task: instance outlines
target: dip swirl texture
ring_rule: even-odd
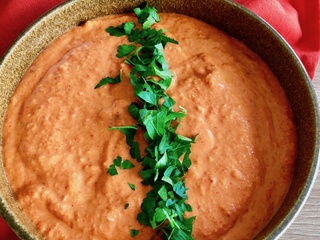
[[[7,177],[20,207],[44,236],[49,239],[131,239],[129,228],[141,230],[136,239],[149,239],[155,234],[152,230],[139,224],[136,219],[141,203],[149,188],[142,185],[138,173],[141,168],[139,164],[134,168],[112,177],[105,171],[118,155],[130,159],[129,149],[122,134],[117,131],[107,131],[107,127],[135,124],[135,120],[129,115],[127,108],[135,99],[127,74],[131,69],[115,56],[118,45],[126,43],[126,39],[112,37],[105,33],[105,28],[129,21],[136,21],[132,15],[111,15],[86,22],[83,26],[76,27],[57,39],[44,50],[29,68],[13,96],[8,109],[3,134],[3,156]],[[188,202],[193,208],[192,216],[196,216],[193,233],[195,239],[249,239],[257,235],[273,216],[282,202],[290,185],[296,151],[296,137],[291,110],[280,84],[262,60],[241,43],[208,24],[186,16],[166,13],[160,14],[161,22],[155,26],[168,30],[166,34],[178,41],[180,45],[167,45],[165,55],[174,77],[168,93],[180,105],[185,107],[188,113],[178,130],[181,135],[190,136],[198,135],[196,144],[192,145],[192,167],[187,174]],[[94,86],[102,77],[118,75],[120,68],[124,71],[122,82],[116,85],[107,85],[95,90]],[[136,190],[132,191],[128,186],[128,182],[135,184]],[[143,146],[143,133],[137,133]],[[131,205],[125,209],[126,202]]]

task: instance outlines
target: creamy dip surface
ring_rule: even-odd
[[[116,15],[95,19],[71,30],[57,39],[45,49],[29,68],[15,92],[8,108],[3,135],[3,157],[7,177],[20,207],[46,239],[131,239],[130,229],[137,229],[141,232],[135,239],[151,239],[155,231],[138,223],[136,217],[140,210],[140,205],[150,188],[142,185],[138,173],[141,168],[140,164],[132,160],[136,166],[132,169],[119,171],[119,175],[111,176],[105,171],[117,156],[130,159],[129,148],[126,144],[124,135],[118,131],[107,131],[108,127],[135,124],[135,120],[129,114],[127,108],[131,102],[136,101],[127,74],[130,69],[121,59],[116,58],[117,46],[127,41],[125,37],[112,37],[104,30],[109,26],[116,26],[128,20],[135,21],[135,17],[128,15]],[[282,203],[291,182],[296,151],[296,139],[291,110],[280,84],[262,60],[241,43],[204,22],[183,15],[171,14],[160,14],[161,21],[156,28],[165,28],[167,35],[177,40],[179,45],[170,44],[166,45],[165,56],[174,75],[168,94],[187,110],[188,116],[182,120],[178,133],[191,137],[198,135],[196,143],[192,145],[192,165],[186,177],[188,202],[193,208],[193,212],[187,215],[196,216],[193,233],[194,239],[253,239],[269,221]],[[93,89],[102,77],[116,77],[122,67],[124,71],[122,82],[114,85],[106,85],[98,89]],[[128,186],[128,182],[136,184],[135,192]]]

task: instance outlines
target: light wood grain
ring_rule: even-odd
[[[283,240],[320,240],[320,169],[318,169],[318,175],[313,188],[307,201],[302,210],[290,227],[284,234],[280,239]],[[320,64],[318,64],[316,75],[313,81],[313,85],[315,89],[317,95],[318,103],[320,103]]]

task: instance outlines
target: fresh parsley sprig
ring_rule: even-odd
[[[186,203],[187,198],[187,189],[185,185],[185,175],[191,165],[190,154],[191,144],[195,143],[195,139],[179,135],[176,131],[182,119],[186,114],[186,110],[182,108],[178,112],[173,109],[175,102],[166,92],[171,83],[173,75],[170,71],[164,56],[164,49],[167,43],[179,44],[177,41],[165,35],[163,29],[157,30],[151,27],[160,20],[155,8],[146,5],[142,8],[135,8],[134,11],[138,19],[138,24],[129,21],[118,26],[106,28],[106,32],[113,36],[126,36],[130,44],[124,44],[117,47],[117,58],[125,58],[124,62],[132,67],[129,76],[134,89],[134,93],[138,101],[130,104],[128,111],[137,121],[137,126],[129,126],[111,127],[110,130],[119,130],[126,136],[127,144],[131,147],[130,153],[133,158],[142,163],[143,168],[139,173],[143,180],[142,184],[152,186],[152,190],[148,193],[141,205],[141,212],[137,215],[137,220],[144,225],[149,226],[157,230],[162,239],[171,240],[187,240],[192,239],[192,228],[195,217],[185,218],[185,212],[192,212],[192,207]],[[144,136],[148,144],[145,150],[145,155],[141,157],[139,145],[134,139],[138,127],[145,130]],[[104,84],[120,82],[122,75],[121,70],[119,75],[115,78],[109,78],[102,79],[96,88],[103,86]],[[118,160],[111,167],[111,172],[115,172],[116,166],[120,167],[125,163]],[[134,231],[131,235],[135,237],[138,232]],[[135,186],[129,183],[130,187],[134,190]]]

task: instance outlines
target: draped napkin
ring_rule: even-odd
[[[319,60],[320,42],[319,0],[237,0],[235,1],[245,6],[264,19],[270,24],[282,35],[295,51],[301,60],[310,76],[311,80],[314,76],[315,72]],[[60,0],[0,0],[0,55],[1,57],[13,42],[30,24],[45,12],[64,1]],[[14,240],[18,239],[0,216],[0,239]]]

